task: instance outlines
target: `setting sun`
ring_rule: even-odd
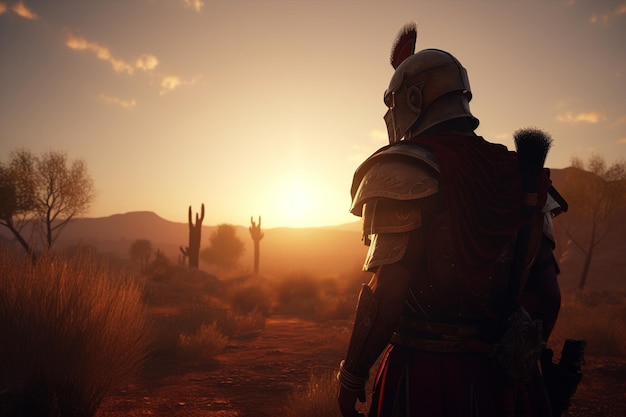
[[[296,172],[284,178],[283,182],[275,185],[276,195],[274,207],[271,214],[281,219],[280,224],[289,227],[305,227],[313,225],[324,224],[324,219],[320,213],[321,189],[321,185],[314,183],[311,179],[306,177],[301,173]]]

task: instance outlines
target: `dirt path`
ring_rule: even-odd
[[[224,352],[215,359],[208,362],[191,362],[181,363],[173,358],[155,361],[140,383],[129,386],[104,402],[96,417],[147,416],[225,416],[258,417],[282,415],[282,410],[295,386],[306,384],[312,371],[335,368],[344,353],[345,347],[328,345],[321,350],[315,340],[330,329],[326,326],[294,318],[274,317],[268,319],[262,333],[230,341]]]
[[[264,417],[284,415],[283,410],[294,387],[308,383],[311,372],[334,369],[345,352],[345,339],[338,345],[333,346],[333,330],[327,326],[294,318],[274,317],[268,319],[263,333],[229,341],[227,349],[215,359],[205,362],[180,362],[174,356],[154,361],[139,382],[115,393],[103,403],[97,417],[157,416],[178,417]],[[626,359],[590,357],[584,368],[585,375],[567,417],[626,417]]]

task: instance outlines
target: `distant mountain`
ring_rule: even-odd
[[[155,212],[143,211],[141,212],[131,212],[123,214],[116,214],[108,217],[98,218],[76,218],[68,224],[61,235],[62,241],[81,241],[88,244],[106,241],[132,240],[144,238],[156,243],[178,241],[182,244],[187,238],[188,224],[171,222],[160,217]]]
[[[360,222],[330,227],[310,228],[276,228],[263,230],[265,236],[261,242],[261,272],[270,275],[307,273],[326,277],[358,272],[365,256],[366,248],[361,241]],[[149,211],[118,214],[101,218],[81,218],[72,220],[63,231],[57,244],[61,246],[90,245],[102,252],[111,253],[126,259],[131,243],[137,239],[149,239],[155,248],[163,251],[173,262],[177,262],[180,255],[179,247],[188,245],[188,224],[168,221]],[[590,288],[625,289],[624,276],[626,265],[626,209],[616,211],[612,229],[596,250],[587,282]],[[590,222],[573,218],[572,214],[566,213],[554,219],[557,241],[556,255],[562,270],[560,281],[562,288],[575,288],[582,268],[583,253],[567,235],[567,228],[575,227],[579,236],[583,236]],[[236,226],[238,237],[245,243],[245,252],[240,261],[240,273],[249,273],[252,267],[253,247],[247,226]],[[552,183],[560,189],[568,170],[573,168],[551,170]],[[218,226],[202,226],[202,247],[209,246],[209,238]],[[5,228],[0,228],[0,236],[6,241],[11,241],[12,237]]]
[[[276,228],[263,230],[264,236],[260,246],[261,258],[261,272],[268,274],[305,273],[324,275],[338,275],[358,271],[366,250],[360,239],[359,222],[335,227],[305,228]],[[101,218],[80,218],[72,220],[63,231],[58,242],[58,246],[90,245],[101,251],[127,258],[130,246],[136,239],[148,239],[155,249],[163,251],[173,262],[177,261],[180,255],[179,247],[188,245],[188,224],[168,221],[151,212],[145,211],[119,214]],[[240,261],[241,273],[249,272],[252,268],[253,244],[247,226],[236,226],[237,236],[245,243],[245,251]],[[218,226],[202,226],[202,247],[209,246],[209,238]]]

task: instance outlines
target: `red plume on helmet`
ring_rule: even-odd
[[[417,36],[417,28],[416,23],[412,22],[404,25],[398,34],[392,48],[390,60],[392,67],[395,69],[407,58],[412,55],[415,51]]]

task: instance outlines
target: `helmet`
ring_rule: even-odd
[[[468,118],[474,130],[480,122],[470,113],[469,104],[472,96],[466,70],[456,58],[449,53],[438,49],[426,49],[415,53],[411,50],[407,53],[405,44],[399,48],[397,40],[392,52],[392,61],[395,71],[384,94],[384,101],[389,110],[384,117],[388,130],[390,144],[418,134],[442,122],[458,118]],[[405,57],[393,56],[398,49],[403,49]],[[414,48],[415,37],[413,37],[413,45],[410,49]]]

